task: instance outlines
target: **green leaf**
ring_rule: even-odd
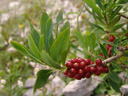
[[[59,24],[63,19],[63,13],[64,12],[60,11],[56,19],[57,24]]]
[[[31,23],[29,23],[31,31],[30,33],[37,47],[39,48],[39,42],[40,36],[38,32],[36,30]]]
[[[42,15],[40,24],[41,28],[41,34],[47,33],[46,32],[46,23],[49,17],[48,16],[46,12],[43,12],[43,15]]]
[[[69,47],[70,39],[70,29],[68,28],[66,29],[62,32],[61,32],[53,44],[51,48],[50,54],[51,52],[51,56],[56,62],[57,60],[57,59],[60,54],[63,55],[62,53],[64,52],[68,52],[67,51]],[[62,57],[62,56],[61,55],[61,57]]]
[[[50,49],[52,45],[53,41],[52,27],[52,20],[53,19],[49,18],[46,24],[47,24],[46,28],[46,32],[44,34],[44,39],[46,50],[49,54],[50,50]]]
[[[121,69],[121,68],[120,64],[119,64],[114,61],[111,62],[111,63],[113,67],[113,68],[117,69]]]
[[[102,8],[101,0],[96,0],[96,2],[100,8],[101,10]]]
[[[95,27],[103,31],[105,30],[100,26],[96,24],[94,24],[90,22],[87,23],[93,27]]]
[[[42,87],[47,83],[48,77],[52,74],[52,70],[40,70],[37,74],[37,78],[35,84],[34,83],[34,88],[33,92],[34,92],[38,89]]]
[[[111,70],[109,73],[109,77],[112,81],[117,83],[120,84],[121,82],[121,81],[117,74]]]
[[[27,52],[23,45],[22,45],[15,41],[12,41],[10,42],[13,47],[21,53],[25,55],[27,55]]]
[[[40,53],[43,49],[44,43],[44,35],[41,35],[39,43],[39,47]]]
[[[115,44],[106,40],[102,40],[105,44],[109,44],[113,46],[117,46]]]
[[[46,51],[43,50],[41,54],[41,58],[45,64],[51,67],[59,69],[61,68],[49,55]]]
[[[62,29],[61,27],[60,32],[63,32],[66,28],[70,28],[70,25],[68,21],[62,26]]]
[[[94,0],[84,0],[84,2],[96,12],[98,16],[103,17],[101,13],[100,8],[96,6],[96,4]]]
[[[28,35],[28,43],[29,47],[32,52],[36,57],[40,58],[40,53],[32,37],[30,36],[32,35]]]
[[[78,38],[78,41],[82,48],[85,48],[83,47],[87,48],[85,45],[84,38],[80,32],[76,31],[74,31],[74,35]]]
[[[113,12],[110,18],[110,21],[115,17],[122,8],[122,6],[118,6]]]
[[[114,32],[124,26],[126,23],[122,23],[117,25],[116,25],[112,28],[112,32]]]
[[[27,56],[31,58],[32,60],[41,64],[43,63],[41,61],[40,58],[36,57],[32,52],[30,49],[26,48],[27,54]]]
[[[105,47],[104,49],[104,46],[100,44],[100,47],[104,55],[104,56],[108,57],[108,53],[106,49]]]
[[[91,33],[89,36],[86,36],[86,39],[85,40],[88,39],[88,44],[89,44],[90,50],[94,50],[94,48],[96,47],[96,36],[95,36],[95,33]],[[86,41],[85,41],[86,42]]]
[[[109,83],[112,88],[113,89],[117,92],[120,92],[120,84],[115,82],[110,79],[109,78]]]
[[[110,27],[112,27],[120,20],[120,16],[116,16],[109,24]]]

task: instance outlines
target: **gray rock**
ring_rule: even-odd
[[[28,78],[25,83],[25,88],[32,88],[33,87],[36,80],[36,78]]]
[[[46,92],[47,96],[49,94],[53,94],[55,96],[61,96],[62,95],[62,91],[65,86],[65,82],[64,81],[59,78],[61,77],[56,76],[55,79],[54,77],[50,83],[50,85],[46,85],[47,90],[47,94]]]
[[[124,96],[125,95],[128,96],[128,85],[122,85],[120,89],[120,90]]]
[[[90,96],[93,92],[93,91],[98,85],[101,81],[101,78],[97,77],[93,77],[89,79],[83,78],[85,79],[71,81],[63,90],[63,92],[64,96]]]
[[[33,89],[31,88],[29,89],[25,92],[23,96],[38,96],[42,94],[42,91],[37,90],[34,95],[33,93]]]

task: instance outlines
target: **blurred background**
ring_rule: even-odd
[[[79,95],[71,95],[69,91],[75,91],[74,87],[65,87],[71,80],[70,78],[66,78],[63,74],[57,72],[50,76],[48,83],[49,84],[46,84],[44,88],[39,89],[34,95],[33,93],[33,89],[32,89],[36,78],[36,74],[41,68],[46,66],[42,66],[37,63],[33,62],[28,58],[24,56],[15,50],[10,44],[10,40],[14,40],[21,43],[22,44],[26,44],[27,42],[27,35],[28,35],[30,31],[28,21],[29,21],[35,26],[38,31],[40,27],[40,25],[39,27],[41,16],[42,16],[42,12],[45,11],[53,18],[53,23],[55,24],[56,18],[60,10],[64,11],[63,12],[63,15],[64,21],[69,21],[71,26],[71,35],[73,30],[77,29],[84,33],[86,28],[86,30],[90,30],[89,28],[88,21],[94,22],[92,21],[94,21],[92,16],[87,12],[81,0],[0,0],[0,96],[62,96],[64,91],[70,94],[65,96],[77,96]],[[81,96],[90,96],[90,94],[96,94],[101,93],[105,91],[101,85],[99,89],[97,87],[100,82],[101,82],[101,78],[99,78],[93,77],[94,81],[91,82],[87,81],[75,82],[78,86],[82,86],[82,84],[87,84],[80,88],[82,88],[82,89],[87,86],[88,86],[88,89],[82,93],[83,95]],[[69,58],[74,58],[78,56],[83,57],[85,56],[81,54],[77,51],[72,49],[68,57]],[[72,34],[71,36],[71,42],[77,45],[74,41],[76,40]],[[110,94],[114,92],[115,91],[109,91]],[[94,89],[97,88],[97,90]],[[94,30],[97,31],[99,30]],[[96,95],[91,95],[94,96]],[[119,95],[114,95],[117,96]]]
[[[34,25],[35,25],[38,30],[39,26],[42,13],[45,10],[53,19],[53,23],[55,23],[55,19],[60,10],[62,10],[64,14],[63,15],[64,20],[69,20],[69,21],[71,25],[71,30],[72,30],[79,27],[78,25],[77,27],[78,20],[81,25],[83,29],[82,30],[86,27],[84,26],[88,24],[83,20],[89,19],[89,14],[83,9],[82,2],[77,0],[0,0],[0,96],[60,96],[62,95],[62,90],[65,85],[71,80],[69,79],[65,84],[64,80],[61,80],[60,77],[55,77],[61,74],[55,73],[50,79],[49,84],[44,87],[47,87],[43,89],[36,92],[35,95],[32,94],[32,88],[34,84],[36,75],[36,73],[43,67],[38,64],[32,61],[15,50],[10,44],[10,40],[14,40],[19,42],[23,44],[27,43],[27,33],[28,35],[30,29],[29,28],[28,21],[29,21]],[[58,87],[58,81],[61,85],[61,89],[60,87],[58,91],[57,85]],[[75,57],[75,53],[74,55],[73,51],[71,56]],[[84,12],[85,13],[83,15],[82,12]],[[50,85],[51,86],[53,87],[51,89]],[[77,18],[80,17],[79,19]]]

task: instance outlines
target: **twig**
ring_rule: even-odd
[[[121,65],[121,68],[128,68],[128,65]]]
[[[102,61],[103,66],[106,66],[106,64],[121,57],[124,56],[124,51],[128,50],[128,47],[126,46],[124,47],[118,46],[117,49],[122,52],[121,53],[120,55],[116,55],[104,60],[105,61]],[[88,66],[92,67],[90,66],[96,66],[96,64],[93,64]]]
[[[128,17],[124,15],[123,15],[120,13],[118,13],[118,15],[124,18],[128,19]]]

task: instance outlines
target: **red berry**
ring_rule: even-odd
[[[84,71],[84,72],[89,73],[90,71],[90,67],[89,66],[85,66]]]
[[[71,68],[73,67],[73,63],[69,62],[68,61],[65,65],[66,67]]]
[[[81,75],[80,77],[77,73],[74,77],[75,79],[80,80],[81,79]]]
[[[82,61],[79,65],[80,68],[84,68],[85,66],[85,62]]]
[[[128,39],[128,32],[126,36],[127,36]]]
[[[86,73],[85,76],[85,78],[91,78],[89,77],[93,74],[89,73]]]
[[[96,58],[96,64],[97,66],[101,66],[102,65],[102,61],[99,57],[97,60]]]
[[[81,69],[78,70],[78,75],[82,77],[83,77],[84,73],[85,72]]]
[[[90,64],[94,64],[93,60],[92,62],[91,60]]]
[[[75,68],[72,68],[68,71],[72,74],[75,75],[77,72]]]
[[[74,63],[73,66],[75,69],[79,69],[79,64],[78,63]]]
[[[102,73],[98,71],[94,73],[96,74],[95,75],[99,76],[99,75]]]
[[[84,61],[86,65],[89,65],[91,61],[90,59],[85,59]]]
[[[97,72],[98,72],[102,73],[104,70],[105,69],[101,66],[98,66],[97,68]]]
[[[113,42],[115,40],[115,36],[112,35],[110,36],[108,41]]]
[[[104,72],[107,73],[109,72],[109,69],[106,67],[104,67]]]
[[[106,48],[108,52],[110,49],[112,49],[112,45],[108,44],[107,44]]]
[[[81,63],[82,61],[82,59],[81,58],[77,58],[75,59],[76,63]]]
[[[68,74],[68,70],[67,69],[64,73],[64,75],[67,75]]]
[[[101,57],[106,58],[103,54],[100,54]]]
[[[72,75],[69,71],[67,75],[67,76],[71,78],[73,78],[73,73]]]
[[[91,73],[95,73],[96,71],[96,67],[91,67],[90,70]]]

